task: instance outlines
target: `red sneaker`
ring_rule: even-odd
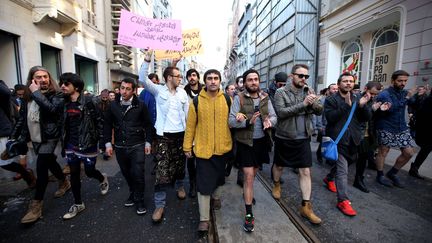
[[[324,178],[323,181],[325,184],[328,190],[332,192],[336,193],[337,191],[336,185],[334,181],[330,181],[326,178]]]
[[[338,202],[337,204],[337,208],[343,213],[348,216],[356,216],[357,213],[356,212],[351,206],[351,202],[349,200],[345,200],[341,202]]]

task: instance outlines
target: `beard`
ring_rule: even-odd
[[[298,89],[302,89],[304,87],[304,83],[303,85],[299,85],[301,84],[299,83],[294,82],[292,83],[294,87]]]
[[[351,90],[341,89],[339,89],[339,92],[343,93],[341,94],[346,94],[350,93]]]
[[[245,87],[249,94],[254,94],[259,92],[260,88],[255,86],[249,87],[247,86]]]

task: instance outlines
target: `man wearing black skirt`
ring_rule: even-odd
[[[259,168],[264,163],[269,163],[269,153],[271,149],[271,128],[275,125],[277,120],[276,115],[270,100],[268,94],[260,90],[260,76],[256,70],[251,69],[246,71],[243,75],[245,90],[237,95],[234,99],[230,114],[229,123],[231,127],[235,128],[235,138],[237,147],[236,158],[244,174],[243,191],[246,210],[244,229],[247,233],[254,231],[254,218],[252,210],[253,192],[253,185],[256,174]]]
[[[219,209],[221,205],[219,188],[225,183],[225,168],[226,154],[232,150],[232,142],[230,130],[228,124],[228,117],[230,106],[223,92],[220,88],[221,76],[220,72],[214,69],[210,69],[204,73],[205,89],[196,96],[189,108],[184,140],[183,144],[183,148],[186,158],[191,159],[194,153],[196,160],[196,181],[200,218],[200,222],[198,227],[198,231],[203,232],[207,232],[209,228],[210,212],[210,203],[212,199],[214,209]]]
[[[299,183],[302,196],[302,202],[300,210],[300,214],[314,224],[321,224],[321,219],[314,214],[310,200],[311,194],[311,181],[310,168],[312,165],[312,159],[310,143],[310,138],[313,133],[312,118],[312,114],[319,115],[322,113],[323,107],[316,95],[307,87],[306,82],[309,77],[308,72],[309,66],[302,64],[296,64],[293,67],[289,76],[292,80],[291,84],[277,90],[274,98],[275,102],[274,106],[278,117],[275,136],[274,164],[273,168],[274,186],[272,190],[272,194],[275,199],[280,199],[281,193],[280,179],[284,167],[299,168]]]

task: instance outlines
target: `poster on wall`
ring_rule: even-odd
[[[373,80],[379,82],[386,87],[390,86],[391,74],[395,71],[396,63],[397,47],[397,43],[384,46],[375,48],[375,52],[373,64]]]
[[[355,84],[356,83],[358,83],[359,66],[360,53],[358,52],[356,53],[354,53],[348,56],[344,56],[343,70],[342,71],[343,73],[347,72],[352,74],[354,77]]]

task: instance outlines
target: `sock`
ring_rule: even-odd
[[[302,206],[305,206],[307,201],[308,202],[311,200],[302,200]]]
[[[384,175],[383,171],[377,171],[377,176],[379,177]]]
[[[245,204],[246,210],[246,214],[248,214],[253,215],[252,210],[252,205],[249,205]]]
[[[387,174],[390,175],[396,175],[397,174],[399,170],[394,167],[392,167],[388,172]]]

